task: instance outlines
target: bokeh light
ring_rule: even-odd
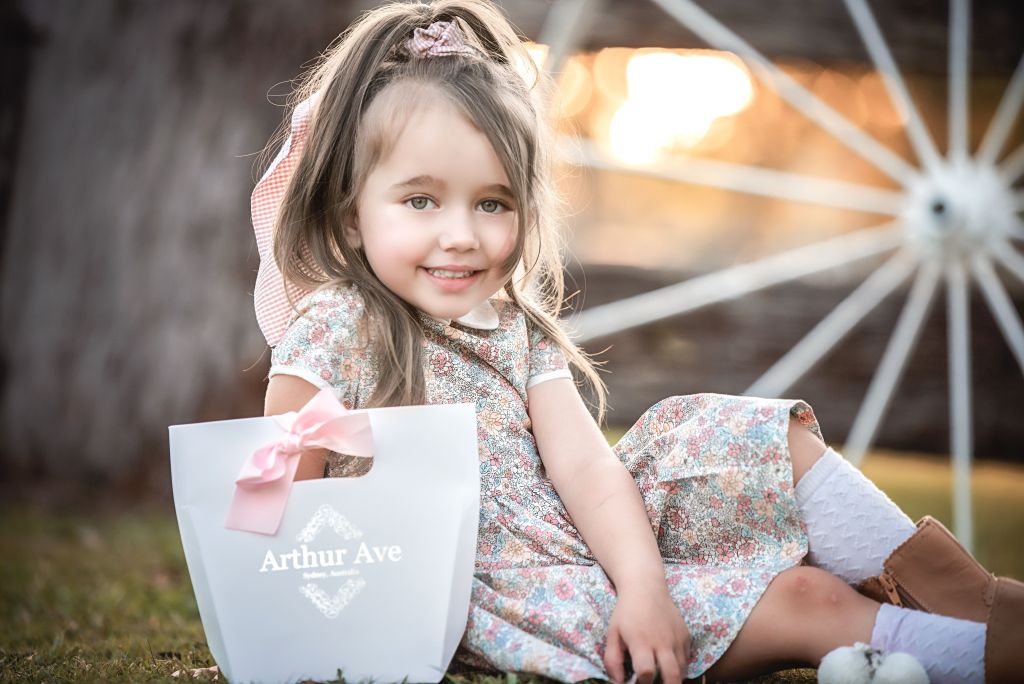
[[[636,51],[628,48],[614,47],[601,49],[596,55],[593,64],[593,77],[596,88],[606,100],[620,102],[628,98],[628,88],[626,80],[626,72],[629,61]]]
[[[526,42],[523,44],[526,51],[538,69],[544,69],[550,49],[546,44],[530,42]]]
[[[558,117],[573,117],[581,113],[590,103],[593,93],[593,88],[591,74],[579,56],[567,59],[558,80]]]
[[[706,51],[689,51],[682,53],[657,50],[636,52],[627,62],[625,71],[628,95],[611,119],[608,131],[608,141],[611,152],[624,161],[640,164],[652,161],[665,150],[674,147],[693,148],[706,136],[716,120],[736,114],[749,106],[754,94],[753,84],[745,65],[731,54]],[[602,52],[595,61],[595,79],[602,90],[607,92],[608,85],[602,86],[597,74]]]
[[[544,44],[529,42],[525,42],[524,45],[529,61],[524,61],[516,54],[516,69],[530,89],[536,85],[538,76],[544,69],[549,53],[549,46]]]

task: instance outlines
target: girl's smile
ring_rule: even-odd
[[[457,319],[494,294],[507,280],[506,260],[514,247],[517,228],[515,203],[504,168],[485,134],[439,94],[437,100],[410,114],[389,152],[370,172],[358,197],[356,224],[347,230],[348,239],[362,248],[375,275],[394,293],[426,314],[445,319]]]
[[[476,282],[477,278],[482,271],[457,267],[445,267],[441,268],[426,268],[427,273],[435,280],[436,286],[451,292],[457,292],[462,290]]]

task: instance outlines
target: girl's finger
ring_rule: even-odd
[[[654,652],[648,649],[630,649],[630,655],[634,672],[637,678],[637,684],[653,684],[657,670]]]
[[[681,684],[684,671],[684,663],[678,659],[678,655],[672,650],[666,649],[658,652],[657,657],[658,667],[663,684]]]
[[[609,632],[607,640],[604,661],[604,665],[607,672],[613,681],[620,683],[624,682],[625,676],[623,664],[623,645],[617,629],[612,628]]]
[[[687,672],[688,668],[690,653],[690,645],[689,638],[674,648],[675,655],[684,676]]]

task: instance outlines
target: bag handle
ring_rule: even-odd
[[[350,411],[344,408],[333,393],[327,389],[319,391],[301,410],[272,417],[286,431],[282,437],[259,448],[246,459],[236,480],[236,487],[225,525],[227,528],[271,535],[276,533],[282,519],[301,453],[308,448],[321,447],[334,451],[367,457],[373,456],[373,436],[368,414],[364,411]]]

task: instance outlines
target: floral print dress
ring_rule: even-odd
[[[477,411],[481,488],[478,546],[468,626],[456,658],[461,663],[512,672],[536,673],[567,682],[607,677],[602,664],[609,621],[616,602],[616,592],[572,522],[543,468],[531,430],[527,407],[527,388],[536,383],[569,375],[565,359],[550,342],[531,327],[520,309],[510,302],[494,298],[489,303],[497,313],[497,325],[474,327],[467,320],[447,322],[420,313],[424,334],[423,360],[428,403],[475,403]],[[801,401],[702,394],[667,398],[645,412],[613,449],[636,481],[664,559],[667,584],[693,638],[687,676],[698,677],[723,655],[770,581],[783,570],[799,564],[807,551],[807,538],[794,500],[787,434],[791,414],[817,433],[818,427],[810,407]],[[333,287],[308,295],[273,354],[270,374],[292,374],[334,391],[347,408],[363,406],[375,387],[375,365],[357,332],[364,307],[356,287]],[[344,475],[345,463],[332,458],[327,465],[330,477]]]

